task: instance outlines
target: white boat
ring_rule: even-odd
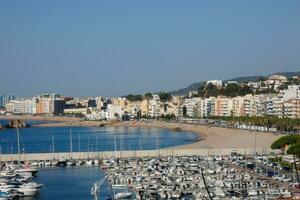
[[[17,188],[17,191],[20,192],[25,196],[35,196],[38,192],[40,190],[33,187],[27,186],[22,186],[19,188]]]
[[[114,199],[119,199],[130,198],[132,196],[132,192],[120,192],[114,195]]]
[[[46,161],[45,164],[45,166],[52,166],[52,162],[50,161]]]
[[[95,165],[99,165],[99,160],[97,159],[95,159],[94,162]]]
[[[127,188],[127,185],[123,184],[114,184],[113,183],[112,188]]]
[[[93,165],[94,164],[93,160],[88,160],[87,162],[86,160],[86,165],[89,166]]]
[[[67,166],[75,166],[76,164],[76,162],[72,160],[68,161],[67,162]]]
[[[26,167],[16,170],[16,172],[21,173],[30,173],[34,176],[35,175],[39,172],[39,169],[36,167],[24,166]]]
[[[39,184],[34,182],[29,182],[31,183],[27,183],[23,184],[23,186],[31,188],[40,189],[43,187],[43,184]]]

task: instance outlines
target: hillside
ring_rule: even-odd
[[[256,81],[260,79],[261,78],[268,77],[271,75],[275,74],[279,74],[289,77],[287,78],[291,78],[293,76],[300,76],[300,71],[298,72],[279,72],[271,74],[267,76],[258,75],[256,76],[252,76],[238,77],[226,80],[225,81],[225,82],[230,81],[244,82],[251,81]],[[206,83],[205,81],[201,81],[192,84],[185,88],[183,88],[173,91],[169,92],[173,95],[187,95],[190,91],[194,91],[199,89],[198,88],[202,85],[205,85]]]

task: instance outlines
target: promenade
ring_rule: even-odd
[[[0,161],[15,161],[19,159],[19,157],[21,161],[40,161],[50,160],[57,159],[55,160],[64,159],[90,159],[113,158],[139,157],[140,157],[175,156],[191,156],[195,155],[199,156],[218,155],[229,155],[233,152],[244,155],[253,155],[255,150],[249,148],[241,149],[242,148],[236,149],[229,148],[217,149],[175,149],[177,148],[172,149],[168,148],[169,149],[149,150],[145,150],[139,151],[141,150],[129,151],[110,151],[88,152],[73,152],[51,153],[39,153],[19,154],[21,155],[15,154],[0,154]],[[269,148],[257,148],[256,151],[257,154],[268,154],[274,151]]]

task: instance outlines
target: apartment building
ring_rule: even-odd
[[[300,98],[293,98],[295,99],[290,99],[287,101],[283,103],[283,117],[286,117],[300,119]]]
[[[236,117],[244,116],[244,97],[239,96],[232,99],[232,112],[233,116],[238,116]]]
[[[229,98],[220,96],[216,98],[215,103],[215,114],[213,115],[218,116],[232,116],[233,108],[232,110],[233,106],[232,107],[233,103],[233,102],[231,98]]]
[[[12,113],[13,114],[27,114],[32,115],[36,114],[36,100],[34,99],[19,99],[17,100],[12,100],[6,104],[6,112]]]
[[[185,99],[183,104],[181,108],[182,110],[182,116],[195,117],[200,117],[201,115],[201,108],[202,98],[187,98],[189,99]]]
[[[160,117],[161,113],[160,115],[160,106],[161,104],[160,99],[158,95],[153,95],[153,97],[150,101],[149,99],[149,116],[153,117],[157,118],[155,117]]]
[[[36,104],[36,113],[40,115],[49,114],[53,114],[54,107],[53,102],[54,100],[51,98],[47,98],[41,97],[43,98],[38,98]]]
[[[9,95],[0,95],[0,109],[2,107],[6,107],[6,105],[9,101],[17,99],[16,98],[16,97],[12,95],[8,94]]]

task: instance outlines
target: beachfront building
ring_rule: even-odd
[[[261,111],[261,104],[258,96],[251,95],[247,95],[243,97],[244,101],[243,106],[243,115],[241,116],[260,116],[262,114]]]
[[[55,115],[59,115],[63,113],[65,108],[66,108],[66,100],[63,98],[58,98],[53,100],[53,104],[52,109],[54,110],[50,111]]]
[[[12,100],[6,104],[6,112],[19,115],[21,114],[25,114],[32,115],[36,114],[36,100],[34,99],[19,99],[17,100]]]
[[[122,106],[113,104],[108,104],[107,107],[105,114],[106,116],[104,117],[108,120],[116,120],[121,119],[124,114],[124,111]]]
[[[99,110],[105,110],[107,106],[107,98],[105,98],[100,96],[95,98],[96,104],[96,108]]]
[[[91,120],[105,120],[106,118],[106,112],[103,110],[96,109],[92,109],[90,113],[88,111],[87,114],[85,114],[86,119]]]
[[[290,99],[287,101],[283,103],[283,117],[287,117],[291,118],[300,119],[300,98],[293,98],[295,99]]]
[[[150,105],[150,101],[149,99],[145,99],[141,101],[140,106],[141,115],[142,117],[146,117],[149,116]]]
[[[124,113],[128,118],[132,119],[137,118],[141,118],[141,105],[142,101],[128,101],[126,106],[124,108]]]
[[[84,116],[91,113],[91,108],[87,108],[85,107],[83,108],[68,108],[63,110],[65,111],[63,111],[65,115],[80,115]]]
[[[38,98],[36,104],[36,114],[41,115],[46,115],[53,114],[53,100],[52,98],[48,98],[42,97],[43,98]]]
[[[17,99],[16,98],[16,97],[12,95],[8,94],[9,95],[0,95],[0,109],[2,107],[6,107],[6,105],[9,101]]]
[[[244,116],[244,97],[238,96],[239,97],[232,98],[232,112],[233,116],[238,116],[236,117]]]
[[[204,109],[203,110],[204,114],[201,116],[214,116],[215,112],[215,105],[216,99],[215,97],[212,97],[204,99],[204,106],[203,104]]]
[[[182,106],[182,116],[187,117],[200,117],[201,115],[201,108],[202,98],[187,98],[189,99],[185,99],[184,102]]]
[[[233,102],[231,98],[224,97],[222,96],[218,96],[215,101],[215,111],[214,115],[217,116],[232,116],[232,111],[233,113],[232,107],[233,109]]]
[[[160,116],[160,107],[161,103],[160,100],[159,95],[155,95],[157,94],[153,95],[152,99],[149,100],[149,116],[153,118],[161,117]]]

